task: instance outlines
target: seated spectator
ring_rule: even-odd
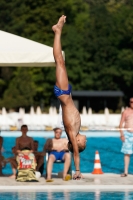
[[[37,180],[35,171],[36,167],[36,162],[34,154],[33,154],[31,149],[27,147],[24,148],[20,150],[22,151],[18,154],[17,159],[18,167],[18,171],[16,179],[17,181],[26,182],[38,182],[38,180]]]
[[[2,152],[3,138],[4,137],[0,136],[0,175],[4,175],[2,173],[2,167],[3,157],[1,153]]]
[[[11,165],[13,174],[9,177],[12,178],[16,178],[17,167],[18,165],[16,159],[17,154],[15,145],[13,148],[12,146],[12,152],[14,155],[14,156],[6,159],[5,158],[3,162],[6,164],[6,163],[10,163]]]
[[[3,138],[4,137],[0,136],[0,154],[2,150],[3,141]]]
[[[17,153],[20,153],[22,148],[29,147],[27,148],[31,149],[32,152],[34,152],[34,143],[32,138],[28,136],[27,135],[28,129],[27,125],[22,125],[21,128],[22,136],[21,136],[17,138],[16,139],[16,149]]]
[[[37,164],[36,171],[38,171],[42,174],[41,175],[43,174],[44,166],[44,152],[38,152],[38,141],[36,140],[34,140],[34,153],[36,160]]]
[[[71,158],[67,145],[68,143],[68,139],[66,138],[61,138],[62,130],[63,129],[56,127],[58,128],[53,129],[54,131],[54,138],[52,139],[48,139],[44,147],[44,152],[48,152],[49,154],[49,156],[47,166],[47,173],[46,182],[52,182],[51,176],[53,164],[56,160],[62,160],[64,163],[63,180],[70,180],[71,178],[71,176],[67,174],[70,166]]]

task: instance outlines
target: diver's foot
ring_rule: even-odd
[[[57,24],[52,27],[52,30],[55,32],[61,32],[64,24],[66,21],[66,16],[64,15],[62,15],[59,19]]]
[[[9,176],[9,178],[16,178],[16,175],[12,174],[14,175]]]

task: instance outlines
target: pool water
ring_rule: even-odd
[[[133,192],[102,192],[98,191],[94,192],[70,192],[67,191],[63,192],[24,192],[4,192],[0,193],[0,200],[132,200],[133,198]]]
[[[101,162],[102,170],[105,173],[116,173],[118,174],[123,172],[124,165],[123,154],[120,152],[122,143],[119,137],[88,137],[87,139],[87,143],[85,151],[83,151],[80,155],[81,160],[80,164],[81,172],[84,173],[90,173],[92,172],[94,167],[95,151],[99,151],[100,158]],[[3,156],[6,158],[13,156],[11,150],[12,147],[15,146],[15,142],[16,138],[14,137],[4,137],[4,141],[3,145],[4,149]],[[39,144],[39,151],[42,151],[47,138],[41,137],[33,137],[34,140],[38,140]],[[54,164],[53,171],[54,173],[58,172],[63,169],[63,164]],[[12,173],[10,164],[8,163],[4,169],[3,167],[3,174],[10,174]],[[131,159],[129,169],[129,173],[133,173],[133,160],[131,155]],[[74,170],[74,163],[72,163],[72,170]],[[44,168],[44,172],[45,174],[45,170]]]

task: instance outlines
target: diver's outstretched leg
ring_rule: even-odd
[[[66,19],[66,16],[62,15],[59,19],[58,23],[52,27],[52,31],[53,30],[55,34],[53,48],[53,52],[56,64],[56,87],[57,85],[60,89],[64,90],[68,90],[68,78],[66,70],[65,64],[62,53],[61,42],[61,37],[62,29]]]

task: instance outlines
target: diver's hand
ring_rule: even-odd
[[[73,174],[73,179],[76,180],[81,180],[79,179],[83,178],[85,177],[79,172],[81,171],[76,171],[74,175]]]

